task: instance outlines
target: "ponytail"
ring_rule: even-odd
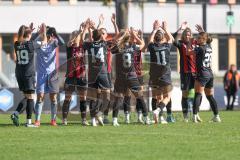
[[[18,40],[19,42],[23,41],[23,39],[26,27],[25,25],[21,25],[18,31]]]

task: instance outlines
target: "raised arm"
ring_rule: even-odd
[[[153,30],[150,35],[148,42],[148,44],[155,42],[154,41],[154,37],[157,31],[160,27],[160,22],[157,20],[155,20],[153,24]]]
[[[89,36],[89,41],[92,42],[93,42],[92,34],[92,30],[96,29],[95,28],[95,23],[91,20],[89,20],[89,26],[88,30]]]
[[[99,22],[97,28],[97,29],[102,28],[104,19],[103,14],[102,13],[99,17]]]
[[[143,49],[145,44],[144,40],[139,37],[137,33],[137,31],[136,33],[132,27],[130,29],[131,37],[132,35],[134,40],[135,39],[136,40],[136,44],[138,44],[141,51]]]
[[[167,23],[168,22],[164,21],[162,23],[162,29],[163,29],[165,33],[165,37],[168,43],[173,43],[174,41],[174,39],[172,35],[168,29]]]
[[[173,34],[173,36],[175,40],[179,40],[181,36],[182,31],[186,29],[187,27],[187,22],[185,22],[187,21],[183,22],[176,32]]]
[[[194,26],[196,27],[196,31],[198,31],[198,33],[205,32],[205,31],[201,25],[197,24]]]
[[[42,39],[42,45],[47,43],[47,29],[45,24],[43,23],[42,22],[39,32]]]
[[[114,27],[115,33],[114,39],[116,39],[117,38],[119,33],[119,29],[116,22],[116,16],[113,12],[111,19],[111,21]]]
[[[64,39],[58,34],[56,30],[53,32],[53,36],[57,39],[58,43],[58,46],[61,46],[65,44]]]

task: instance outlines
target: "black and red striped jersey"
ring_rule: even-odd
[[[134,56],[134,64],[135,70],[137,74],[138,77],[142,76],[142,54],[141,50],[136,50]]]
[[[186,43],[180,40],[179,41],[175,41],[174,44],[178,49],[180,56],[180,73],[195,73],[196,71],[196,59],[194,51],[194,49],[197,43],[195,40],[192,40],[192,42]]]
[[[83,49],[82,45],[75,47],[77,46],[72,45],[72,46],[67,47],[67,68],[66,77],[73,78],[73,77],[76,78],[84,77],[86,76],[86,72],[85,53]]]

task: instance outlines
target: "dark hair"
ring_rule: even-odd
[[[205,39],[206,43],[210,44],[212,42],[212,38],[211,37],[208,33],[204,32],[200,32],[199,35],[201,37]]]
[[[56,35],[56,29],[53,27],[47,26],[47,33],[45,33],[49,36]]]
[[[107,29],[105,28],[101,28],[99,29],[101,32],[104,31],[107,33]]]
[[[155,35],[154,38],[155,43],[156,42],[160,42],[164,37],[164,33],[163,33],[159,30],[158,30]]]
[[[95,41],[99,41],[101,38],[101,31],[97,29],[95,29],[95,31],[94,29],[92,33],[93,33],[92,37],[93,35],[93,40]]]
[[[207,42],[209,44],[212,42],[212,38],[208,33],[208,37]]]
[[[21,25],[18,31],[18,41],[21,41],[24,35],[25,30],[26,26],[25,25]]]
[[[23,38],[27,38],[31,33],[32,35],[32,30],[28,27],[26,27],[23,35]]]

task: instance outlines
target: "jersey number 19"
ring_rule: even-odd
[[[29,63],[29,58],[28,51],[26,50],[19,50],[21,51],[17,51],[17,54],[18,64],[23,65],[25,65]]]

